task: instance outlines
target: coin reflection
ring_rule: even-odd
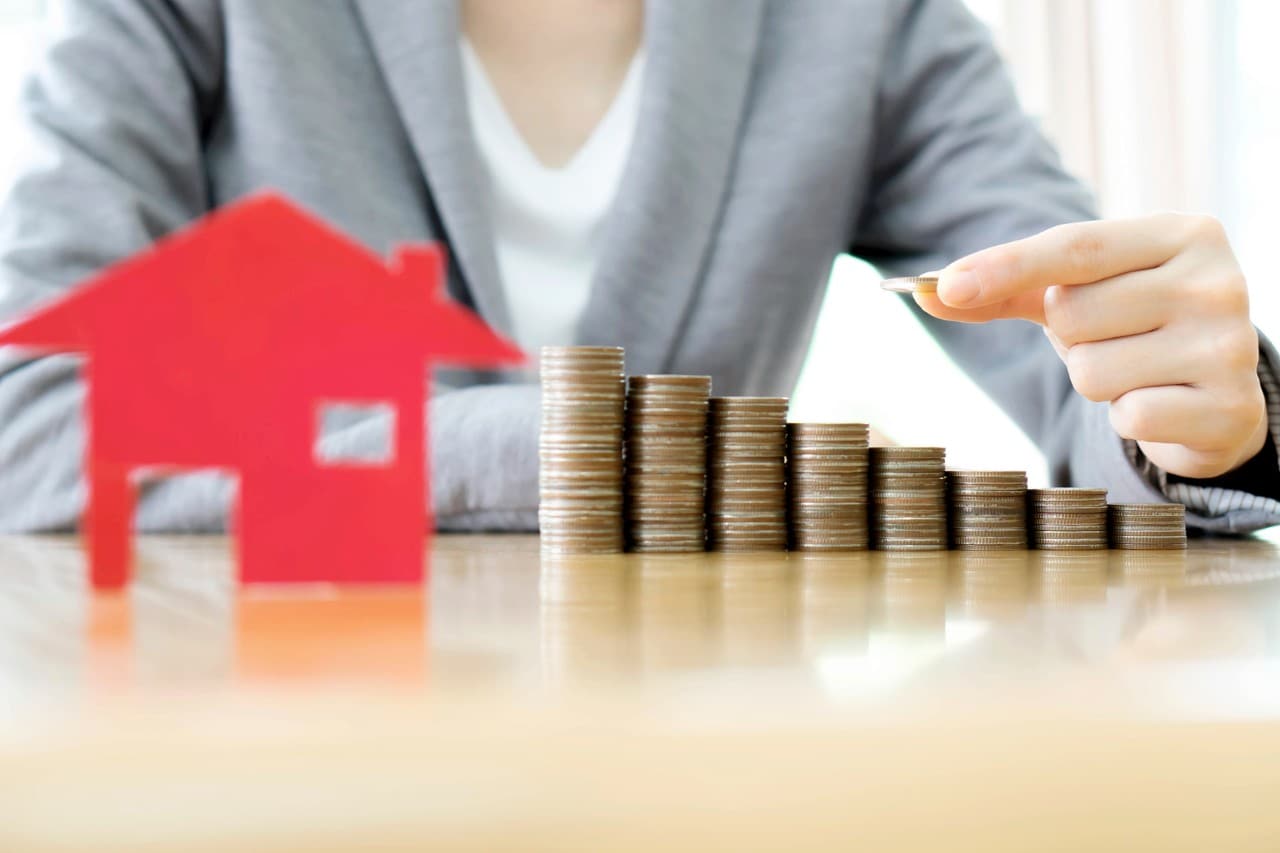
[[[714,662],[718,643],[718,575],[706,561],[682,555],[638,554],[633,556],[638,653],[640,666],[646,671],[685,670],[708,666]]]
[[[953,552],[932,551],[928,552],[875,552],[874,556],[878,564],[882,586],[881,605],[881,626],[885,631],[905,637],[940,639],[945,636],[948,565]]]
[[[1028,551],[1031,563],[1031,574],[1035,591],[1040,599],[1047,603],[1072,603],[1095,602],[1105,600],[1109,559],[1109,552],[1102,550],[1084,550],[1080,551]]]
[[[959,614],[967,618],[995,621],[1009,621],[1020,617],[1025,613],[1028,600],[1031,560],[1028,551],[956,551],[951,558],[953,604],[957,606]]]
[[[1248,540],[1204,539],[1197,542],[1198,547],[1192,553],[1196,559],[1194,568],[1188,572],[1187,583],[1196,585],[1221,586],[1268,583],[1280,578],[1280,565],[1273,544],[1258,540]]]
[[[1187,553],[1182,550],[1117,550],[1110,552],[1110,575],[1118,582],[1127,586],[1156,587],[1177,587],[1186,583],[1187,563]]]
[[[628,669],[631,656],[628,639],[628,592],[626,562],[615,555],[543,555],[539,585],[541,606],[540,643],[543,678],[553,684],[595,682],[614,678]]]
[[[791,555],[799,577],[800,642],[804,655],[811,659],[830,652],[863,652],[867,649],[869,635],[871,554],[866,551],[828,554],[801,552]]]
[[[731,665],[774,665],[794,659],[798,650],[795,616],[795,587],[788,554],[760,553],[719,553],[711,556],[720,578],[720,630],[723,661]]]

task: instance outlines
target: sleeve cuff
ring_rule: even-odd
[[[536,383],[478,385],[435,397],[429,405],[429,429],[431,437],[431,493],[435,523],[440,530],[536,530],[539,495],[539,473],[540,389]]]

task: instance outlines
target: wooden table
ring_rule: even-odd
[[[540,560],[534,537],[444,537],[433,540],[426,589],[235,589],[225,539],[142,538],[137,581],[127,595],[94,597],[85,590],[83,554],[73,539],[0,538],[0,850],[269,850],[568,848],[1075,850],[1085,849],[1280,850],[1280,550],[1266,541],[1201,541],[1186,552],[629,556]]]

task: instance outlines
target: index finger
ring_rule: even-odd
[[[941,272],[937,293],[942,303],[953,308],[975,308],[999,303],[1054,285],[1072,285],[1093,283],[1128,272],[1157,267],[1174,257],[1181,246],[1173,216],[1164,214],[1130,219],[1085,221],[1053,227],[1037,235],[977,252],[952,263]]]

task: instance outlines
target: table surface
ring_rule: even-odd
[[[140,538],[135,582],[126,593],[103,597],[86,591],[83,552],[73,538],[0,538],[0,849],[40,850],[413,849],[428,841],[453,849],[689,847],[747,849],[855,845],[865,849],[1076,850],[1088,846],[1175,850],[1280,848],[1280,548],[1261,540],[1194,540],[1187,552],[1083,552],[632,555],[544,558],[528,536],[439,536],[428,550],[429,583],[421,588],[235,588],[228,539],[190,537]]]

